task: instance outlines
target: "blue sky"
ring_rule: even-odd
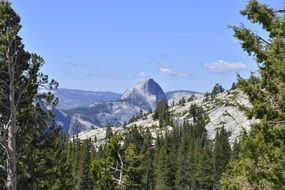
[[[66,88],[121,92],[133,86],[142,79],[150,77],[159,83],[165,91],[182,89],[193,90],[202,92],[210,91],[215,83],[219,83],[228,89],[236,78],[237,72],[246,78],[252,70],[256,70],[254,59],[249,57],[240,47],[239,42],[232,37],[233,33],[227,26],[242,23],[251,26],[256,32],[261,32],[258,27],[253,27],[238,12],[246,5],[246,0],[233,1],[223,0],[208,1],[172,0],[106,0],[102,1],[96,0],[87,0],[81,1],[77,0],[12,0],[12,5],[21,17],[23,26],[21,34],[27,50],[38,53],[45,59],[46,63],[42,70],[52,78],[56,79],[60,83],[60,87]],[[269,1],[263,1],[278,8],[278,3],[273,3]]]

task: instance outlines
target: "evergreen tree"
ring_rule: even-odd
[[[202,107],[201,107],[196,104],[191,104],[191,105],[189,109],[189,113],[192,118],[193,116],[193,122],[195,123],[199,121],[203,121],[205,118],[205,113]]]
[[[83,163],[83,155],[84,151],[82,143],[79,139],[78,136],[73,142],[72,162],[73,171],[72,171],[74,179],[74,188],[75,190],[79,190],[80,188],[80,184],[83,171],[83,167],[82,169]]]
[[[143,117],[143,110],[140,108],[138,117],[141,118]]]
[[[53,95],[49,92],[43,93],[38,92],[39,86],[45,86],[48,91],[58,86],[54,80],[49,84],[48,76],[39,72],[41,66],[43,65],[44,61],[40,56],[25,51],[22,41],[18,34],[21,28],[20,22],[20,18],[11,7],[10,3],[6,1],[0,1],[0,74],[0,94],[1,126],[4,126],[4,132],[2,135],[1,147],[5,149],[6,166],[0,166],[6,170],[6,179],[5,183],[6,189],[13,190],[17,189],[17,183],[18,179],[29,178],[24,176],[23,166],[28,167],[33,167],[33,171],[42,169],[47,162],[51,148],[47,146],[48,143],[53,144],[54,149],[54,142],[45,142],[44,135],[56,135],[54,128],[50,127],[50,123],[52,116],[51,111],[46,109],[48,105],[52,107],[57,102]],[[24,158],[36,155],[48,158],[43,162],[37,163],[39,167],[31,165],[31,161],[37,158]],[[27,147],[28,140],[32,146]],[[26,150],[34,147],[36,150]],[[39,179],[29,179],[34,180],[31,184]],[[29,155],[27,153],[29,152],[34,154]]]
[[[212,190],[214,185],[214,169],[212,161],[212,153],[208,146],[205,146],[203,150],[200,156],[199,155],[199,160],[197,165],[196,180],[196,185],[197,189],[206,190]]]
[[[55,149],[51,154],[53,155],[52,159],[53,165],[49,165],[48,167],[44,168],[48,172],[44,172],[45,176],[42,178],[46,178],[50,177],[50,181],[49,179],[45,187],[37,188],[38,189],[42,189],[47,188],[53,190],[58,190],[62,189],[69,190],[73,190],[74,188],[73,178],[72,173],[72,165],[69,163],[67,158],[68,154],[68,143],[69,139],[67,136],[63,136],[59,135],[55,140],[56,144],[56,148]],[[20,189],[25,189],[22,183]],[[44,180],[42,181],[46,181],[48,180]]]
[[[211,93],[207,92],[204,94],[205,100],[203,101],[209,101],[210,94]]]
[[[103,159],[94,159],[91,165],[91,169],[93,178],[95,185],[95,189],[102,190],[115,190],[115,183],[111,174],[110,173],[109,166],[110,168],[108,161],[107,161]]]
[[[280,10],[272,8],[255,0],[249,0],[245,9],[241,11],[241,14],[247,17],[249,21],[255,24],[259,24],[266,32],[266,34],[260,35],[242,25],[239,27],[233,26],[234,35],[241,43],[243,49],[255,58],[259,69],[256,75],[251,75],[249,79],[244,79],[239,77],[238,85],[249,97],[252,107],[247,109],[247,113],[250,118],[254,117],[260,119],[260,123],[251,126],[251,131],[240,140],[240,152],[238,160],[232,162],[231,167],[222,179],[222,187],[225,189],[281,189],[285,183],[285,166],[284,162],[285,158],[285,103],[285,67],[284,60],[285,54],[284,47],[285,45],[284,14],[285,16],[284,5]]]
[[[110,140],[110,139],[113,135],[113,133],[111,125],[108,125],[106,128],[106,137],[104,137],[108,140]]]
[[[189,152],[189,138],[191,138],[191,136],[189,136],[188,130],[184,130],[185,126],[183,126],[182,131],[182,135],[181,142],[179,145],[177,159],[177,167],[175,185],[176,189],[181,190],[190,188],[190,171],[190,160],[188,156],[187,152]]]
[[[237,83],[233,82],[230,90],[235,90],[236,88],[236,84]]]
[[[175,180],[176,160],[176,144],[172,135],[168,134],[164,137],[163,141],[164,141],[159,148],[159,153],[155,156],[157,156],[157,162],[155,166],[155,184],[154,189],[175,189]]]
[[[125,136],[124,143],[124,147],[122,148],[126,149],[130,143],[135,144],[137,150],[140,152],[143,144],[144,139],[143,138],[143,137],[138,130],[138,127],[135,125],[130,128]]]
[[[111,189],[120,188],[118,189],[124,188],[124,181],[123,176],[124,168],[124,164],[122,148],[120,142],[122,141],[122,137],[121,136],[113,135],[110,140],[110,142],[106,145],[105,150],[104,149],[105,154],[103,158],[93,160],[91,166],[91,170],[93,175],[93,179],[95,184],[95,189]],[[108,183],[110,184],[105,184]]]
[[[141,153],[142,159],[141,168],[142,166],[142,175],[143,173],[142,180],[143,188],[147,190],[151,190],[153,189],[154,181],[154,148],[152,144],[152,138],[151,134],[149,130],[147,130],[144,136],[144,140]]]
[[[188,99],[188,102],[190,102],[194,100],[196,98],[195,95],[191,95]]]
[[[186,101],[185,98],[186,97],[182,97],[179,101],[179,105],[181,106],[185,106]]]
[[[157,160],[158,160],[156,167],[155,174],[155,183],[154,190],[167,190],[172,189],[168,186],[169,174],[169,169],[168,167],[169,161],[167,153],[167,150],[165,146],[164,145],[161,147],[160,148]]]
[[[236,138],[234,142],[235,143],[233,143],[231,155],[231,160],[235,160],[238,159],[240,150],[240,145],[238,141],[237,140]]]
[[[125,156],[124,165],[125,163],[124,170],[124,188],[127,190],[136,190],[142,189],[142,172],[143,170],[141,166],[142,158],[142,157],[137,150],[136,145],[131,143],[130,143],[125,151]]]
[[[226,130],[225,130],[223,126],[221,129],[216,132],[215,143],[214,147],[213,160],[215,172],[215,186],[218,187],[219,187],[219,181],[222,173],[226,170],[231,157],[231,148],[229,143],[228,136],[229,136]]]
[[[82,149],[83,149],[82,154],[83,152],[82,157],[83,162],[82,165],[82,171],[80,179],[80,189],[83,190],[93,190],[93,181],[91,177],[90,164],[91,166],[91,147],[92,145],[90,140],[86,140],[83,142]]]
[[[153,118],[159,120],[159,123],[160,127],[168,125],[170,121],[170,114],[168,109],[168,105],[167,101],[163,100],[162,101],[158,103],[155,113],[153,114]]]
[[[212,90],[211,95],[214,96],[225,91],[225,90],[220,84],[216,83]]]

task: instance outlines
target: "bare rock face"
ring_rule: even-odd
[[[146,110],[155,110],[156,107],[159,102],[163,100],[167,100],[167,98],[164,92],[160,86],[152,79],[149,79],[139,82],[137,86],[133,88],[126,91],[123,95],[121,99],[130,103],[134,105],[136,105]]]
[[[155,109],[158,103],[162,100],[167,100],[166,96],[163,91],[161,87],[152,79],[148,79],[140,82],[133,88],[125,92],[121,99],[114,101],[98,101],[91,103],[87,106],[82,106],[66,110],[59,112],[61,114],[56,114],[56,119],[58,123],[63,125],[63,129],[71,135],[78,132],[89,131],[95,128],[98,128],[110,125],[117,127],[121,126],[135,116],[138,116],[141,112],[146,113],[150,111]],[[69,96],[73,97],[72,94]],[[65,115],[67,117],[62,117]]]
[[[245,114],[240,108],[241,106],[249,107],[251,106],[248,100],[247,96],[240,91],[236,90],[222,93],[216,95],[215,98],[207,99],[203,96],[199,95],[191,101],[187,102],[183,105],[175,105],[170,107],[171,117],[174,122],[178,125],[182,125],[184,121],[193,122],[193,118],[189,114],[189,109],[192,104],[196,104],[203,107],[207,114],[209,118],[208,124],[206,126],[207,131],[210,139],[214,139],[217,130],[223,126],[230,134],[230,142],[233,143],[236,138],[241,134],[243,130],[249,131],[251,125],[260,121],[253,119],[249,120]],[[159,127],[159,123],[157,120],[153,120],[152,114],[150,114],[145,117],[135,122],[131,123],[124,127],[113,128],[113,133],[123,134],[131,127],[137,126],[139,130],[144,131],[149,130],[154,138],[158,135],[162,135],[172,130],[172,126],[167,126]],[[94,129],[89,132],[85,132],[80,135],[80,139],[92,138],[96,137],[97,141],[95,144],[96,146],[104,142],[105,129],[103,128],[101,129]],[[103,139],[100,141],[97,139]]]

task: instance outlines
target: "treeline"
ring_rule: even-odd
[[[150,130],[141,131],[139,127],[133,126],[122,136],[117,134],[113,134],[109,126],[106,135],[106,139],[107,143],[102,145],[96,149],[91,139],[82,141],[76,137],[71,139],[60,132],[59,128],[55,126],[49,129],[49,135],[44,136],[37,136],[38,130],[32,130],[28,133],[22,134],[17,137],[19,150],[20,155],[17,162],[18,174],[17,189],[39,189],[91,190],[96,189],[106,190],[125,189],[130,190],[141,189],[154,190],[175,189],[219,189],[220,185],[219,181],[223,172],[227,169],[230,160],[235,160],[238,156],[239,144],[235,143],[232,150],[228,139],[229,135],[223,127],[217,130],[215,140],[209,140],[205,126],[205,121],[206,115],[201,107],[193,105],[190,110],[191,115],[200,119],[194,120],[193,125],[186,122],[181,126],[173,126],[173,130],[162,135],[156,134],[151,134]],[[5,179],[4,173],[1,173],[1,179]],[[4,180],[1,180],[1,185],[4,185]],[[163,109],[159,109],[164,113],[167,112]],[[159,136],[155,139],[152,137],[155,135]],[[46,134],[42,130],[41,134]],[[44,131],[48,128],[42,128]]]
[[[0,0],[0,131],[0,186],[10,190],[20,190],[35,189],[39,190],[99,189],[281,189],[285,187],[285,89],[285,33],[284,8],[279,10],[260,3],[256,0],[250,0],[241,14],[247,17],[251,22],[260,24],[266,33],[260,36],[244,26],[232,26],[236,38],[240,40],[243,49],[255,58],[259,69],[257,74],[252,74],[248,79],[238,78],[237,87],[247,94],[252,105],[248,108],[244,108],[249,118],[255,118],[261,121],[251,127],[251,131],[243,134],[238,143],[236,141],[231,149],[228,140],[228,134],[223,127],[217,130],[215,141],[208,140],[205,128],[205,115],[200,107],[193,105],[189,111],[193,118],[193,124],[186,123],[182,126],[173,126],[173,131],[160,136],[154,141],[150,131],[143,132],[134,127],[124,136],[115,135],[109,130],[107,137],[107,144],[95,150],[90,141],[79,141],[78,137],[72,141],[64,135],[52,119],[51,110],[47,109],[56,105],[56,99],[49,91],[54,89],[58,84],[54,81],[49,82],[48,76],[39,72],[44,61],[40,56],[26,51],[18,34],[20,30],[20,18],[11,7],[10,2]],[[168,117],[169,113],[166,105],[162,103],[154,117],[160,121],[161,128],[165,125],[173,125]],[[213,93],[217,93],[224,90],[218,86]],[[39,87],[44,87],[48,92],[39,92]]]
[[[95,150],[91,140],[81,141],[75,138],[73,142],[67,141],[63,141],[65,151],[66,163],[70,168],[67,172],[62,180],[69,181],[70,189],[100,189],[104,190],[121,189],[155,189],[159,190],[168,189],[220,189],[219,182],[222,174],[227,168],[229,161],[238,158],[238,143],[235,143],[233,151],[228,140],[229,135],[222,126],[219,130],[218,128],[215,140],[211,140],[208,138],[203,117],[203,112],[199,111],[201,107],[196,106],[192,108],[192,113],[201,113],[195,116],[201,119],[191,125],[185,122],[182,126],[173,126],[173,131],[154,139],[152,134],[148,129],[144,132],[135,126],[130,128],[124,136],[112,134],[109,127],[107,138],[108,143]],[[66,179],[69,175],[69,180]]]

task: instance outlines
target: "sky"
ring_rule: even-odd
[[[166,91],[183,89],[201,92],[211,91],[215,83],[220,83],[226,88],[230,88],[231,84],[235,81],[238,73],[244,77],[248,77],[250,72],[256,72],[255,60],[242,50],[238,41],[233,36],[233,31],[227,26],[245,24],[258,33],[263,33],[260,28],[250,24],[239,12],[246,4],[247,0],[207,0],[198,1],[190,0],[107,0],[102,1],[96,0],[11,0],[13,7],[21,17],[22,29],[20,33],[27,50],[38,54],[45,59],[45,64],[41,71],[58,81],[61,88],[67,88],[100,91],[111,91],[121,93],[135,85],[138,81],[148,78],[153,78]],[[260,2],[270,3],[273,7],[279,8],[282,2],[265,0]]]

